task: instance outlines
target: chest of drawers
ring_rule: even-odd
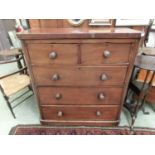
[[[97,126],[113,126],[118,125],[122,106],[125,96],[129,80],[131,74],[141,35],[141,32],[130,29],[115,28],[99,29],[90,29],[54,28],[52,29],[34,29],[20,33],[18,35],[22,42],[24,51],[32,82],[40,110],[40,120],[42,124],[57,125],[74,125]]]

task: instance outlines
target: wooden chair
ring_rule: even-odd
[[[27,68],[25,62],[23,54],[21,50],[22,49],[12,49],[14,50],[9,50],[1,52],[0,51],[0,56],[9,56],[14,57],[14,59],[3,61],[0,62],[0,64],[17,63],[18,68],[16,71],[3,76],[0,76],[0,89],[12,114],[15,119],[16,117],[14,113],[13,108],[17,107],[17,106],[28,98],[33,95],[33,92],[27,97],[19,103],[14,106],[12,106],[12,103],[30,91],[32,91],[31,86],[30,78],[27,72]],[[28,91],[25,92],[21,95],[12,100],[10,100],[12,96],[26,87],[28,87]],[[22,60],[23,62],[23,63],[21,62]]]
[[[126,97],[126,101],[124,105],[129,111],[131,115],[132,119],[131,126],[131,130],[133,130],[134,123],[138,113],[140,109],[142,109],[146,98],[149,91],[151,87],[154,83],[153,83],[155,76],[155,58],[154,56],[138,55],[136,58],[135,65],[133,71],[133,73],[129,85],[128,89],[128,93],[127,94],[128,98],[131,97],[130,102],[127,99],[127,97]],[[146,75],[144,81],[137,80],[137,70],[139,70],[142,69],[146,70]],[[148,113],[144,111],[144,108],[143,110],[146,115]],[[135,73],[136,71],[136,75]]]

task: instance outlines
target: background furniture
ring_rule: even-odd
[[[104,27],[96,28],[79,28],[44,28],[32,29],[29,31],[25,31],[22,33],[17,33],[22,42],[24,51],[33,82],[33,86],[39,104],[41,117],[40,121],[44,124],[61,125],[78,125],[101,126],[111,126],[118,125],[120,116],[120,114],[126,92],[129,79],[133,68],[134,60],[138,50],[139,43],[141,36],[141,32],[136,30],[121,28],[102,28]],[[50,21],[48,26],[55,27],[54,21]],[[57,25],[62,25],[57,21]],[[68,24],[67,21],[64,22]]]
[[[73,26],[68,20],[64,19],[51,19],[53,20],[49,19],[31,19],[30,18],[29,23],[30,28],[73,28],[77,27],[77,26]],[[88,28],[93,27],[97,28],[104,27],[102,26],[96,26],[92,25],[92,26],[89,25],[90,21],[90,19],[85,19],[83,23],[82,21],[82,24],[78,25],[78,29],[79,28]],[[115,27],[116,20],[114,18],[112,21],[112,24],[107,26],[104,26],[105,27]]]
[[[91,25],[90,23],[91,19],[84,19],[84,23],[83,21],[82,24],[77,27],[81,28],[85,28],[83,27],[87,28],[94,27],[96,28],[103,27],[101,28],[106,27],[128,27],[134,29],[141,30],[145,30],[145,28],[147,28],[149,24],[149,20],[144,20],[146,21],[140,20],[129,20],[125,19],[127,20],[121,19],[123,20],[114,19],[110,19],[112,24],[111,25],[93,24]],[[77,26],[74,26],[67,21],[69,20],[63,19],[29,19],[28,21],[30,28],[72,28]]]
[[[18,69],[16,71],[3,76],[0,76],[0,89],[12,114],[14,118],[16,118],[14,112],[13,113],[13,108],[17,107],[20,103],[24,102],[23,101],[31,96],[32,96],[32,94],[27,97],[19,103],[14,106],[12,106],[12,103],[31,90],[32,90],[31,87],[30,78],[27,72],[27,67],[26,67],[22,51],[21,49],[14,49],[10,50],[4,51],[0,53],[0,56],[5,56],[3,57],[10,56],[14,57],[15,58],[10,60],[4,61],[0,61],[0,64],[17,63]],[[21,95],[12,100],[11,97],[26,87],[28,87],[28,91],[25,92]]]
[[[146,20],[134,20],[120,19],[122,20],[114,19],[110,19],[112,24],[110,25],[103,25],[105,26],[99,25],[91,25],[89,24],[91,20],[92,19],[85,19],[84,22],[83,21],[81,25],[77,26],[79,27],[74,26],[67,21],[69,20],[63,19],[32,19],[28,20],[28,21],[30,29],[37,28],[89,28],[87,29],[91,28],[100,29],[112,27],[111,28],[117,27],[122,28],[130,28],[136,30],[141,31],[143,35],[142,36],[140,42],[140,46],[142,47],[144,43],[146,44],[148,40],[149,33],[154,20],[150,19]]]
[[[131,125],[131,129],[133,130],[133,126],[138,113],[141,108],[143,108],[143,106],[147,97],[147,95],[149,91],[153,84],[153,82],[155,79],[155,57],[151,56],[142,55],[138,55],[136,58],[135,65],[133,72],[133,76],[135,76],[131,78],[127,94],[130,96],[131,93],[133,93],[132,96],[132,102],[130,103],[126,102],[125,105],[125,106],[130,112],[132,119]],[[138,78],[137,78],[134,73],[137,68],[142,69],[139,71],[145,70],[146,75],[145,73],[144,79],[141,78],[139,73]],[[144,113],[146,112],[143,109]]]

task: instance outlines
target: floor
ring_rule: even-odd
[[[18,124],[39,124],[39,112],[37,104],[34,96],[32,96],[14,109],[14,111],[16,115],[17,118],[15,120],[12,116],[1,93],[0,91],[0,135],[7,135],[12,127]],[[146,127],[155,128],[155,113],[151,107],[147,104],[145,104],[146,110],[150,112],[150,114],[149,115],[145,115],[140,111],[138,115],[137,119],[135,123],[135,126],[140,127]],[[120,122],[119,126],[128,126],[130,123],[130,116],[127,110],[126,109],[122,109],[121,115]],[[16,65],[14,64],[9,64],[7,65],[0,65],[0,75],[3,75],[10,72],[15,70],[16,69]],[[151,34],[150,37],[153,38],[148,44],[149,46],[153,46],[155,42],[154,37],[155,39],[155,34]],[[26,91],[26,90],[27,89],[23,90]],[[18,95],[21,93],[17,94]]]

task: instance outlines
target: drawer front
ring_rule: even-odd
[[[28,44],[28,48],[30,59],[32,64],[42,63],[43,64],[77,64],[78,59],[77,55],[78,51],[77,45],[75,44]]]
[[[40,85],[44,85],[63,86],[97,86],[112,85],[116,85],[120,84],[121,85],[124,83],[125,79],[126,72],[127,68],[126,66],[122,66],[116,67],[118,66],[104,67],[55,67],[51,68],[46,66],[47,67],[42,66],[38,67],[33,66],[33,71],[36,84]]]
[[[38,90],[40,102],[40,104],[45,105],[55,105],[53,104],[62,105],[100,105],[109,104],[113,105],[115,104],[120,105],[121,103],[121,99],[123,88],[117,87],[119,88],[80,88],[60,87],[62,88],[56,87],[39,87]]]
[[[58,120],[92,120],[90,121],[95,120],[115,120],[118,118],[119,106],[115,105],[111,106],[76,106],[56,106],[52,105],[50,106],[43,106],[41,107],[42,115],[42,119],[44,119],[51,120],[49,119]]]
[[[81,63],[85,65],[96,65],[109,64],[113,64],[128,63],[129,61],[130,48],[130,44],[114,43],[108,43],[106,44],[85,44],[81,45]]]

